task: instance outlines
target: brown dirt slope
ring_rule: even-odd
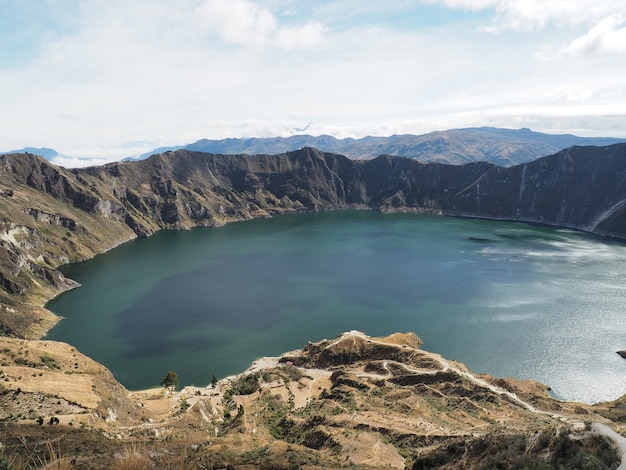
[[[75,468],[109,468],[133,457],[159,468],[403,468],[615,468],[620,459],[606,439],[591,432],[587,423],[600,422],[621,429],[603,415],[619,408],[619,403],[594,406],[562,402],[550,398],[541,384],[477,376],[460,364],[419,349],[420,339],[412,334],[398,334],[385,338],[375,338],[353,331],[281,356],[256,360],[245,373],[221,380],[215,386],[191,387],[172,393],[159,389],[127,393],[104,369],[62,343],[9,340],[2,351],[4,382],[3,405],[32,395],[26,405],[12,404],[12,416],[4,416],[0,439],[8,456],[24,453],[24,443],[44,454],[47,442],[55,442],[61,454],[76,461]],[[56,406],[61,424],[37,426],[35,415],[25,410],[42,397],[36,390],[45,383],[50,393],[39,409],[47,417]],[[595,466],[582,467],[581,461]]]

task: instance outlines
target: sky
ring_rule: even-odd
[[[489,126],[591,136],[626,137],[626,0],[169,0],[0,0],[0,151],[32,147],[50,147],[65,155],[59,164],[79,166],[117,160],[162,146],[182,145],[206,138],[289,136],[300,133],[358,138],[368,135],[417,134],[454,128]]]

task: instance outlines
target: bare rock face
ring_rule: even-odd
[[[626,145],[615,145],[608,147],[574,147],[535,161],[507,169],[495,167],[486,172],[475,184],[456,195],[445,212],[499,219],[528,221],[575,228],[595,233],[623,238],[626,234],[626,221],[624,217],[626,206]]]
[[[268,216],[279,213],[358,208],[367,208],[387,212],[412,212],[535,222],[578,229],[626,239],[626,143],[603,147],[574,147],[535,161],[506,168],[483,162],[455,166],[436,163],[425,164],[409,158],[381,156],[372,160],[356,161],[343,156],[308,148],[277,155],[218,155],[182,150],[156,155],[142,161],[117,163],[83,169],[65,170],[31,154],[0,155],[0,295],[6,302],[31,304],[35,290],[39,299],[29,309],[41,311],[41,300],[72,286],[53,271],[59,265],[91,257],[136,236],[148,236],[161,229],[186,229],[198,226],[217,226],[232,221]],[[29,332],[21,325],[4,321],[0,311],[0,328],[18,336],[39,336],[43,330]]]
[[[353,161],[348,158],[307,148],[279,155],[214,155],[182,150],[154,156],[142,162],[119,164],[85,170],[102,182],[115,176],[116,197],[135,224],[136,234],[150,233],[148,225],[155,223],[160,228],[184,228],[195,225],[209,225],[285,211],[309,211],[357,207],[366,207],[386,211],[410,211],[538,222],[575,228],[618,237],[626,237],[626,224],[621,216],[626,205],[625,164],[626,144],[605,147],[575,147],[546,158],[509,168],[505,168],[482,162],[458,166],[431,163],[426,165],[407,158],[383,156],[367,161]]]

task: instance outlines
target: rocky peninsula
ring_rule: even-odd
[[[621,458],[607,438],[593,429],[592,422],[624,431],[626,408],[623,400],[595,406],[557,401],[548,396],[547,387],[534,382],[475,375],[461,364],[420,349],[421,340],[411,332],[375,339],[355,330],[333,339],[310,344],[276,358],[260,358],[242,373],[203,387],[186,387],[179,392],[162,389],[128,392],[104,368],[64,343],[4,339],[1,353],[3,385],[0,400],[4,425],[1,440],[5,454],[22,460],[27,451],[41,459],[50,459],[45,442],[56,441],[55,458],[73,462],[71,468],[128,468],[131,463],[139,468],[280,468],[509,468],[543,464],[543,468],[580,468],[582,462],[593,462],[596,468],[616,468]]]

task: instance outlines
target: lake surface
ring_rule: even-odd
[[[188,231],[169,231],[132,241],[91,260],[62,268],[63,273],[83,286],[56,298],[46,306],[64,319],[47,337],[68,342],[108,367],[123,384],[132,390],[158,385],[168,369],[178,372],[182,384],[207,385],[214,373],[218,378],[245,370],[257,357],[277,355],[354,328],[373,336],[413,330],[424,341],[423,348],[464,363],[475,372],[537,380],[550,386],[558,398],[590,402],[609,400],[626,393],[626,361],[615,353],[626,348],[626,245],[573,231],[514,223],[402,214],[384,215],[370,210],[281,216]]]

